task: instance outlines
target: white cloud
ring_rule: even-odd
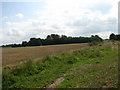
[[[16,17],[23,18],[23,14],[22,13],[18,13],[16,16]]]
[[[4,16],[3,19],[8,19],[8,17],[6,16]]]
[[[118,31],[117,24],[117,12],[118,6],[117,8],[118,2],[118,0],[113,1],[113,0],[79,0],[50,0],[52,1],[47,0],[45,8],[45,10],[43,11],[36,12],[39,13],[41,15],[40,18],[40,19],[49,21],[50,23],[50,20],[52,24],[52,22],[56,22],[56,24],[62,23],[63,26],[67,28],[63,28],[65,32],[63,33],[67,33],[66,32],[71,35],[75,35],[77,36],[82,35],[93,34],[98,32],[109,31],[109,30],[112,31],[116,32]]]
[[[25,22],[7,22],[5,23],[11,27],[5,29],[3,33],[6,41],[13,43],[17,42],[18,43],[24,40],[27,40],[32,37],[37,37],[44,38],[49,34],[55,33],[60,35],[63,34],[69,36],[87,36],[94,35],[96,34],[105,39],[105,38],[109,38],[109,35],[112,33],[117,33],[118,29],[117,25],[118,15],[118,10],[117,4],[118,6],[118,0],[46,0],[45,9],[41,11],[37,11],[37,14],[41,14],[40,15],[39,19],[35,20],[32,19],[24,21]],[[19,13],[19,14],[15,15],[18,16],[19,18],[23,18],[23,15]],[[17,38],[18,39],[13,39],[13,38]],[[102,9],[105,8],[104,10]],[[8,40],[7,38],[8,36]]]
[[[96,33],[93,35],[99,35],[99,36],[104,38],[102,39],[109,39],[110,34],[115,32],[107,31],[106,31],[104,32]]]
[[[7,25],[11,25],[12,23],[8,21],[9,22],[6,22]]]

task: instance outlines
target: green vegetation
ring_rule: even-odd
[[[43,88],[52,83],[58,78],[62,76],[63,77],[66,79],[55,87],[64,88],[92,88],[109,87],[114,88],[118,87],[117,85],[118,80],[117,76],[118,70],[118,58],[117,60],[118,54],[118,50],[117,43],[115,42],[108,41],[106,42],[100,42],[96,44],[95,42],[91,44],[90,45],[89,47],[80,49],[81,50],[76,50],[63,53],[55,55],[51,55],[41,58],[35,62],[34,60],[29,60],[26,64],[19,66],[15,67],[17,68],[9,71],[5,71],[4,69],[3,76],[3,88]]]
[[[31,39],[27,42],[28,41],[23,41],[22,44],[14,44],[4,45],[1,47],[19,47],[32,46],[36,46],[51,45],[62,44],[66,44],[81,43],[86,43],[90,42],[95,41],[99,42],[102,41],[102,37],[101,39],[98,35],[91,35],[91,37],[68,37],[64,35],[61,35],[61,36],[57,34],[50,34],[52,35],[48,35],[45,39],[37,38],[29,38]]]
[[[116,36],[113,32],[109,37],[110,40],[119,40],[120,42],[120,34],[116,34]]]
[[[10,46],[5,46],[7,47],[3,46],[0,46],[0,48],[13,48]]]

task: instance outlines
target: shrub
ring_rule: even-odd
[[[25,76],[34,75],[32,74],[38,73],[37,67],[33,64],[32,60],[28,60],[30,61],[27,61],[25,65],[20,67],[18,67],[10,73],[14,74],[12,75],[19,76],[23,76],[21,75]]]
[[[51,61],[52,59],[52,57],[48,55],[49,56],[45,56],[42,61],[43,63],[47,61]]]
[[[90,43],[89,42],[89,46],[93,46],[98,45],[98,42],[94,41]]]
[[[3,72],[2,77],[2,86],[3,88],[7,88],[18,81],[18,78],[13,75],[12,74],[7,72]]]

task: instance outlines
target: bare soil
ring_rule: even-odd
[[[71,44],[55,45],[41,46],[27,47],[11,48],[3,48],[2,51],[2,65],[5,66],[3,65],[13,64],[17,62],[19,62],[23,60],[23,61],[26,60],[33,59],[41,57],[48,55],[55,54],[67,51],[78,49],[85,47],[89,44],[86,43],[81,43],[83,44]]]
[[[64,77],[61,77],[57,79],[54,81],[55,82],[49,85],[45,87],[47,88],[54,88],[63,81],[64,81]]]

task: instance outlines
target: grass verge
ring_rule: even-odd
[[[117,56],[118,58],[118,48],[116,43],[110,42],[103,42],[94,46],[94,45],[83,49],[77,50],[72,51],[63,53],[56,55],[50,55],[43,58],[39,60],[36,61],[38,62],[33,62],[33,60],[30,60],[24,65],[16,67],[16,69],[9,71],[10,72],[4,70],[3,75],[3,88],[43,88],[47,86],[49,84],[54,82],[54,80],[66,74],[65,79],[63,82],[56,86],[59,88],[94,88],[107,87],[105,88],[112,87],[117,87],[117,82],[118,78],[117,77],[118,69],[117,60],[118,62]]]

